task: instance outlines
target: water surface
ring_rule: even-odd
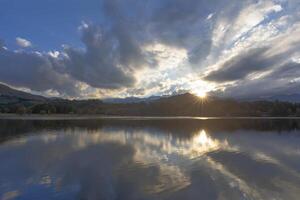
[[[298,200],[300,195],[300,120],[266,119],[211,119],[207,120],[195,119],[151,119],[141,120],[125,119],[77,120],[0,120],[0,199],[90,199],[120,200],[173,199],[237,200],[244,199],[275,199]]]

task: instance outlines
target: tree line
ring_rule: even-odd
[[[34,114],[95,114],[110,115],[161,116],[205,116],[209,117],[222,116],[255,116],[260,117],[275,116],[286,116],[300,117],[300,104],[298,103],[283,102],[277,101],[259,101],[243,102],[231,99],[223,99],[213,98],[201,99],[188,93],[180,95],[164,98],[148,102],[130,103],[105,103],[100,100],[76,100],[54,99],[50,99],[46,101],[30,101],[20,100],[12,102],[0,103],[0,113]]]

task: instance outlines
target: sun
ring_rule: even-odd
[[[199,91],[194,91],[193,93],[200,98],[206,98],[207,97],[207,93],[206,92],[202,90],[197,90]]]

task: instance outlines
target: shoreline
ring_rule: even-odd
[[[186,116],[124,116],[102,115],[96,115],[74,114],[51,114],[47,115],[43,114],[26,114],[22,115],[16,114],[0,114],[0,120],[94,120],[101,119],[132,120],[162,120],[183,119],[203,120],[234,119],[296,119],[300,120],[300,117],[251,117],[253,116],[245,117],[246,116],[240,117],[231,117],[227,116],[221,117],[208,117]]]

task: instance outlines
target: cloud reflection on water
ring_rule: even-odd
[[[97,129],[74,128],[70,129],[41,131],[37,134],[33,134],[8,141],[0,146],[0,158],[6,165],[0,165],[0,192],[6,194],[10,191],[18,191],[26,197],[41,196],[46,195],[63,199],[81,198],[86,199],[181,199],[185,197],[189,199],[196,199],[200,197],[207,199],[268,199],[272,198],[285,199],[295,199],[300,193],[297,189],[300,184],[300,177],[297,168],[300,163],[283,157],[292,151],[296,153],[299,149],[299,137],[279,136],[273,133],[262,134],[255,132],[250,134],[241,130],[237,135],[225,132],[210,132],[200,127],[192,133],[178,136],[172,132],[147,127],[141,128],[106,126]]]

